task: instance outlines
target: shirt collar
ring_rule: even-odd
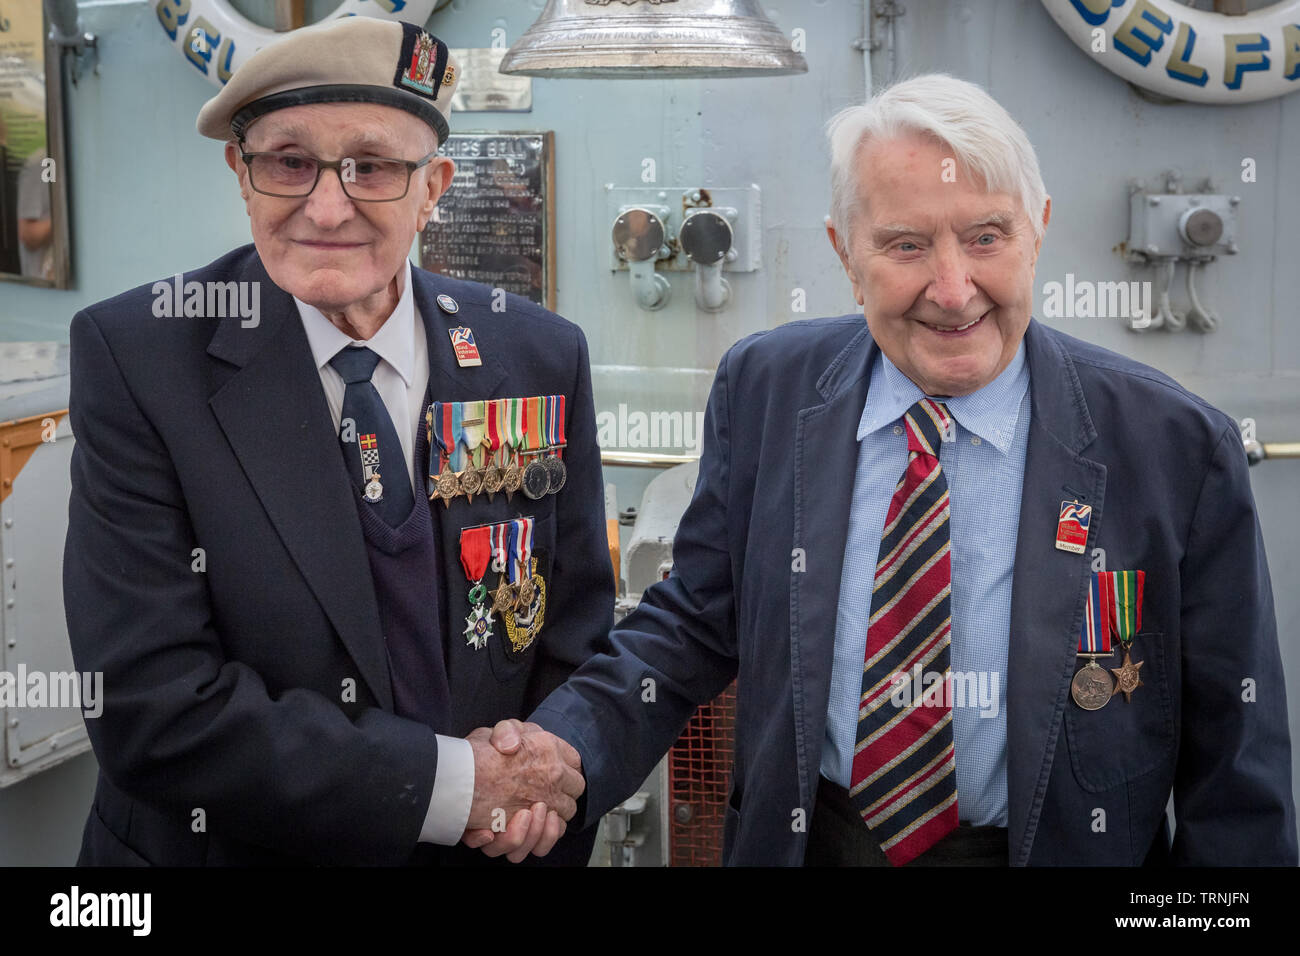
[[[370,340],[356,340],[336,327],[321,311],[295,297],[294,301],[298,309],[318,371],[343,348],[355,344],[367,346],[398,372],[408,388],[412,385],[415,361],[415,314],[410,260],[404,259],[405,274],[404,289],[393,312]]]
[[[944,399],[944,403],[959,425],[992,444],[1005,454],[1009,452],[1015,433],[1022,401],[1029,384],[1029,374],[1023,337],[1011,362],[994,380],[970,394]],[[872,369],[867,396],[857,433],[859,441],[878,429],[894,423],[914,404],[926,395],[880,350]]]

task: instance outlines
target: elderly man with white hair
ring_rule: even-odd
[[[1020,126],[980,87],[939,74],[904,81],[831,120],[832,210],[827,229],[862,313],[790,324],[746,337],[722,357],[709,401],[698,483],[674,542],[674,569],[611,634],[612,651],[587,661],[530,719],[569,741],[581,754],[589,822],[634,790],[698,705],[737,679],[735,766],[726,813],[724,861],[731,864],[992,865],[1295,864],[1297,855],[1285,697],[1268,570],[1236,423],[1156,370],[1051,329],[1031,317],[1034,271],[1051,210],[1032,147]]]

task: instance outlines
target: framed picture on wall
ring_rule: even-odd
[[[56,288],[70,287],[70,251],[63,127],[61,75],[59,50],[49,39],[42,4],[27,0],[0,0],[0,279]]]

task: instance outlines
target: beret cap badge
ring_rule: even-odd
[[[446,44],[415,25],[403,22],[403,41],[398,61],[395,84],[436,100],[439,89],[444,83],[444,74],[447,68],[448,50]]]

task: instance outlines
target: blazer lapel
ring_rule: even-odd
[[[252,254],[239,280],[261,283],[262,317],[256,328],[242,328],[238,317],[224,320],[208,345],[208,354],[240,367],[209,400],[209,404],[270,519],[381,707],[392,710],[393,702],[386,652],[365,544],[347,474],[311,350],[291,296],[269,278],[259,258]]]
[[[1054,547],[1061,501],[1075,500],[1092,506],[1088,547],[1099,535],[1106,480],[1106,467],[1079,454],[1097,437],[1073,363],[1049,330],[1033,319],[1024,337],[1031,379],[1031,415],[1012,589],[1007,685],[1007,736],[1010,863],[1026,865],[1039,819],[1072,678],[1092,554],[1073,554]]]
[[[804,549],[807,557],[806,572],[791,572],[790,595],[791,662],[796,742],[801,806],[811,807],[815,796],[825,730],[843,554],[845,548],[859,445],[856,434],[866,397],[871,367],[878,349],[863,320],[862,327],[817,382],[817,389],[826,402],[805,408],[798,413],[794,451],[794,509],[793,546]]]

